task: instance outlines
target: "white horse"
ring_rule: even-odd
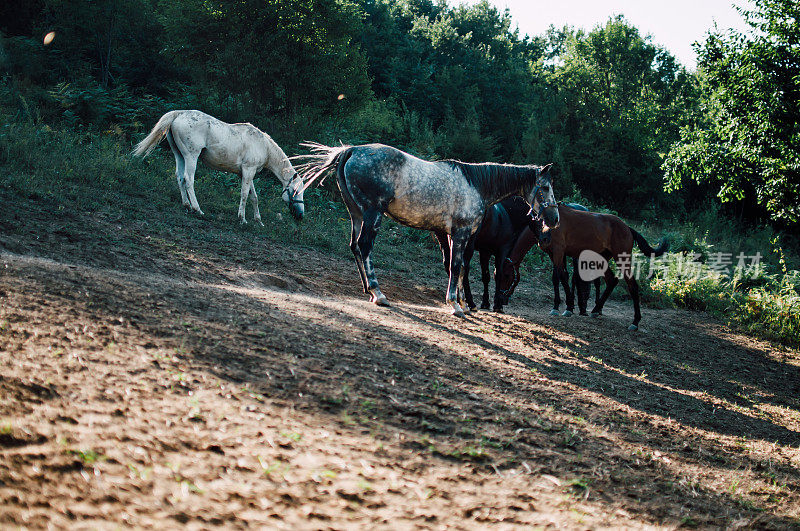
[[[197,201],[194,189],[194,179],[198,158],[211,168],[240,175],[242,179],[238,216],[241,223],[246,224],[245,211],[248,195],[253,205],[255,221],[262,225],[257,196],[253,181],[256,173],[266,166],[278,177],[283,186],[282,198],[287,204],[292,215],[297,219],[302,219],[304,212],[303,191],[304,183],[281,148],[268,135],[249,123],[228,124],[198,110],[175,110],[164,114],[145,138],[134,148],[134,154],[146,157],[166,136],[176,161],[176,175],[184,206],[191,209],[200,215],[204,214]]]

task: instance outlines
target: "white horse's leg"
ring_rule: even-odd
[[[199,154],[190,153],[192,154],[184,154],[185,166],[185,175],[184,177],[187,193],[191,208],[200,215],[204,215],[203,211],[200,208],[195,194],[194,185],[194,180]]]
[[[166,136],[176,161],[176,177],[181,195],[183,206],[189,208],[190,204],[186,190],[184,175],[185,169],[185,163],[184,158],[179,149],[175,143],[171,132],[168,132]]]
[[[258,203],[258,199],[253,180],[251,178],[250,189],[250,199],[254,209],[254,220],[263,227],[264,225],[261,218]]]
[[[251,189],[255,173],[254,168],[246,167],[242,167],[242,173],[241,190],[239,208],[238,213],[238,217],[241,224],[246,224],[246,202]]]

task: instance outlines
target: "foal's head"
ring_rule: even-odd
[[[553,177],[550,171],[552,164],[549,164],[537,170],[537,175],[536,182],[530,191],[526,199],[531,206],[531,217],[542,220],[549,228],[556,228],[559,223],[558,205],[554,195],[552,184]]]

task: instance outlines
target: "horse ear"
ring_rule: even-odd
[[[541,174],[547,173],[552,168],[553,164],[554,163],[550,163],[541,168],[540,173]]]

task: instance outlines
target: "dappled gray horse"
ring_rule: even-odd
[[[307,186],[331,169],[335,169],[337,182],[351,219],[351,249],[355,257],[365,293],[370,294],[371,301],[379,305],[387,305],[387,299],[380,291],[371,258],[373,244],[384,213],[406,226],[448,234],[451,254],[446,302],[451,305],[454,316],[464,316],[460,302],[464,299],[462,262],[465,248],[470,237],[478,228],[488,207],[509,196],[519,194],[531,205],[533,214],[541,217],[548,226],[557,227],[559,220],[549,170],[550,166],[520,166],[488,163],[470,164],[451,160],[432,162],[423,160],[392,147],[378,144],[332,147],[316,144],[306,144],[312,151],[309,162],[300,167]]]
[[[263,225],[258,206],[258,200],[253,181],[256,173],[266,166],[276,175],[283,186],[282,198],[288,204],[291,214],[299,220],[303,217],[304,209],[302,180],[281,148],[268,135],[249,123],[228,124],[198,110],[175,110],[163,115],[145,139],[135,146],[134,154],[146,156],[166,137],[176,161],[176,175],[181,194],[183,205],[199,214],[204,215],[195,196],[194,179],[198,158],[213,169],[240,175],[242,179],[238,216],[241,223],[246,223],[245,216],[246,203],[249,195],[253,206],[255,221]]]

